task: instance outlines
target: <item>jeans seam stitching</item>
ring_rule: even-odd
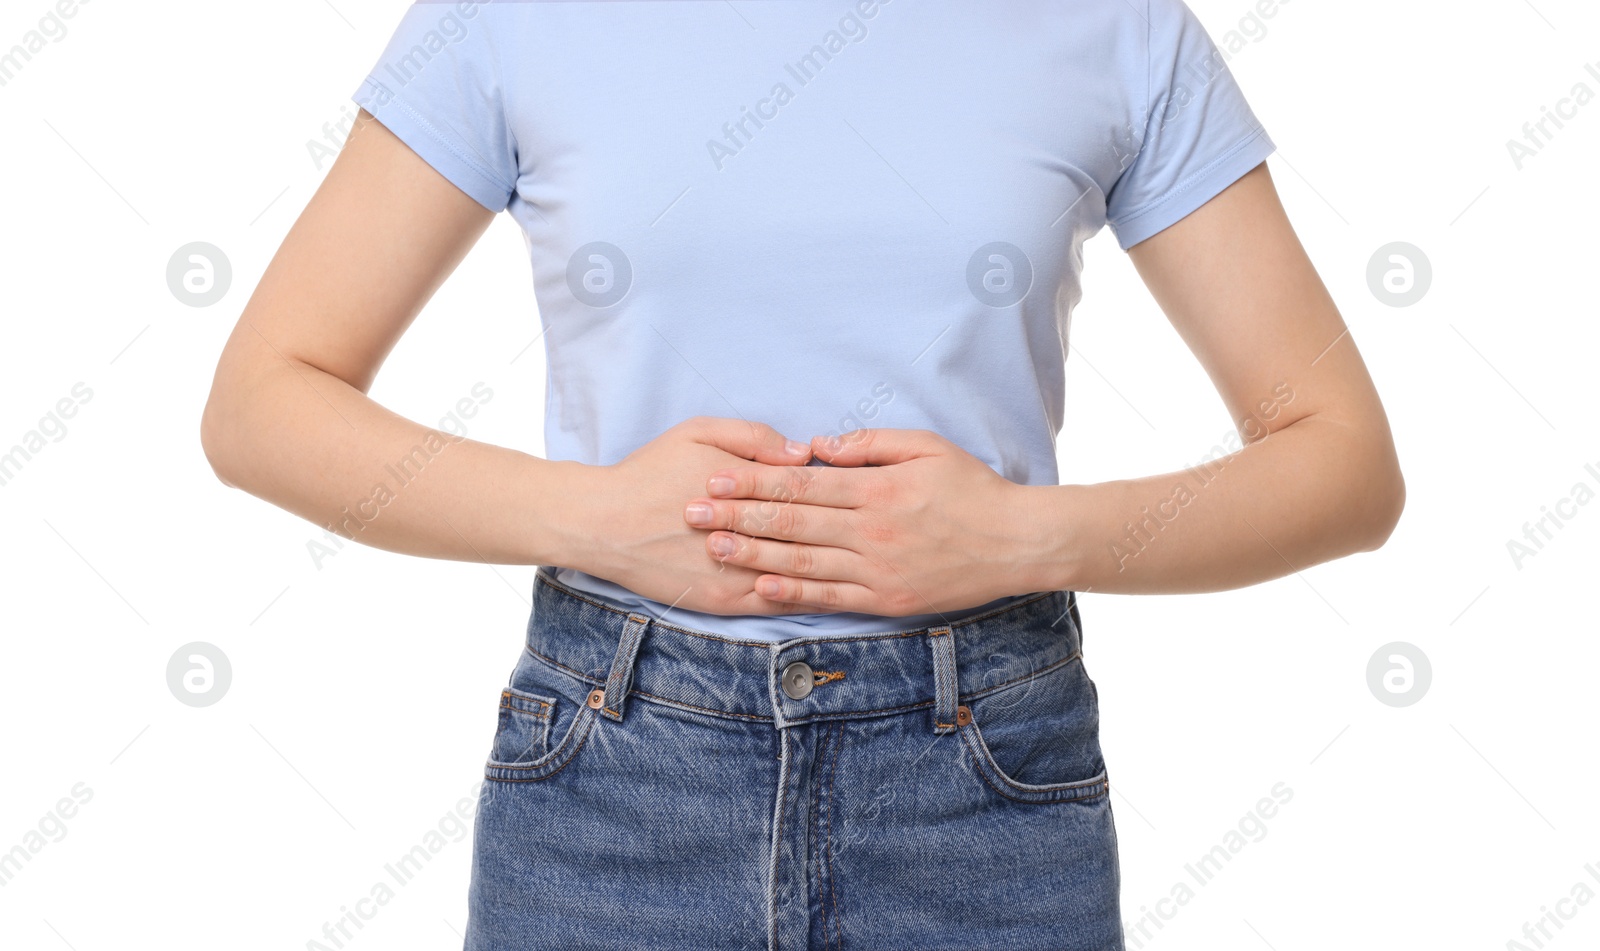
[[[830,774],[828,792],[827,826],[824,837],[825,847],[824,857],[828,873],[828,896],[833,909],[831,917],[834,927],[835,947],[842,949],[842,929],[838,912],[837,893],[837,878],[832,864],[831,833],[831,822],[835,807],[834,786],[838,761],[843,745],[844,721],[840,720],[836,733],[830,768]]]
[[[564,769],[574,761],[587,741],[594,725],[593,716],[589,715],[587,724],[583,729],[583,733],[576,745],[557,767],[544,775],[532,777],[508,778],[493,776],[487,777],[496,781],[511,782],[535,782],[550,778]],[[530,771],[544,769],[551,764],[505,765],[492,763],[487,765],[488,770],[513,770]],[[589,708],[579,711],[579,716],[583,717]],[[564,743],[552,753],[558,753],[566,744]]]

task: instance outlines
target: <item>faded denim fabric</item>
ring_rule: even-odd
[[[1080,617],[1072,591],[1041,592],[1005,608],[944,626],[848,636],[808,636],[777,643],[740,639],[659,620],[564,586],[539,569],[524,649],[503,692],[475,832],[466,951],[748,949],[1123,951],[1117,846],[1106,768],[1098,740],[1098,693],[1083,663]]]

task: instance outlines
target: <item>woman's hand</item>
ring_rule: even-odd
[[[737,419],[695,417],[676,425],[612,466],[582,467],[567,495],[575,501],[564,523],[568,540],[563,564],[612,581],[644,597],[689,610],[722,615],[806,613],[811,609],[756,595],[754,585],[762,571],[723,563],[707,555],[706,532],[684,524],[683,504],[703,490],[709,474],[724,467],[760,463],[757,472],[803,467],[811,459],[811,446],[788,439],[768,425]]]
[[[815,437],[812,444],[818,458],[839,468],[730,467],[712,473],[706,484],[708,496],[691,501],[683,514],[689,525],[714,529],[706,540],[707,551],[732,569],[756,573],[757,596],[815,612],[853,611],[894,617],[971,607],[1008,595],[1038,591],[1030,567],[1031,538],[1041,533],[1028,517],[1028,487],[1013,483],[944,437],[927,430],[858,429],[841,438]]]

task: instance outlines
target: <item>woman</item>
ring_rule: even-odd
[[[837,2],[418,2],[355,97],[361,121],[261,280],[221,358],[203,424],[203,445],[220,478],[322,525],[369,489],[375,468],[428,443],[428,470],[376,519],[335,529],[373,546],[437,558],[539,565],[525,648],[503,692],[476,827],[466,948],[1122,948],[1115,832],[1075,592],[1197,592],[1239,587],[1384,543],[1403,507],[1403,484],[1384,413],[1353,341],[1286,219],[1263,160],[1274,149],[1204,30],[1181,0]],[[1231,410],[1247,446],[1194,470],[1094,485],[1057,484],[1068,316],[1080,297],[1081,244],[1107,224]],[[545,458],[438,434],[386,411],[364,395],[397,338],[501,210],[526,234],[549,363]]]

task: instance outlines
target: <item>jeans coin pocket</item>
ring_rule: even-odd
[[[587,702],[596,685],[525,651],[501,695],[498,725],[485,770],[485,779],[512,782],[537,782],[562,772],[583,749],[599,717],[596,709]]]
[[[491,764],[512,765],[529,763],[537,760],[548,752],[550,726],[556,711],[557,698],[533,693],[513,687],[508,687],[501,691],[498,722],[489,759]]]

